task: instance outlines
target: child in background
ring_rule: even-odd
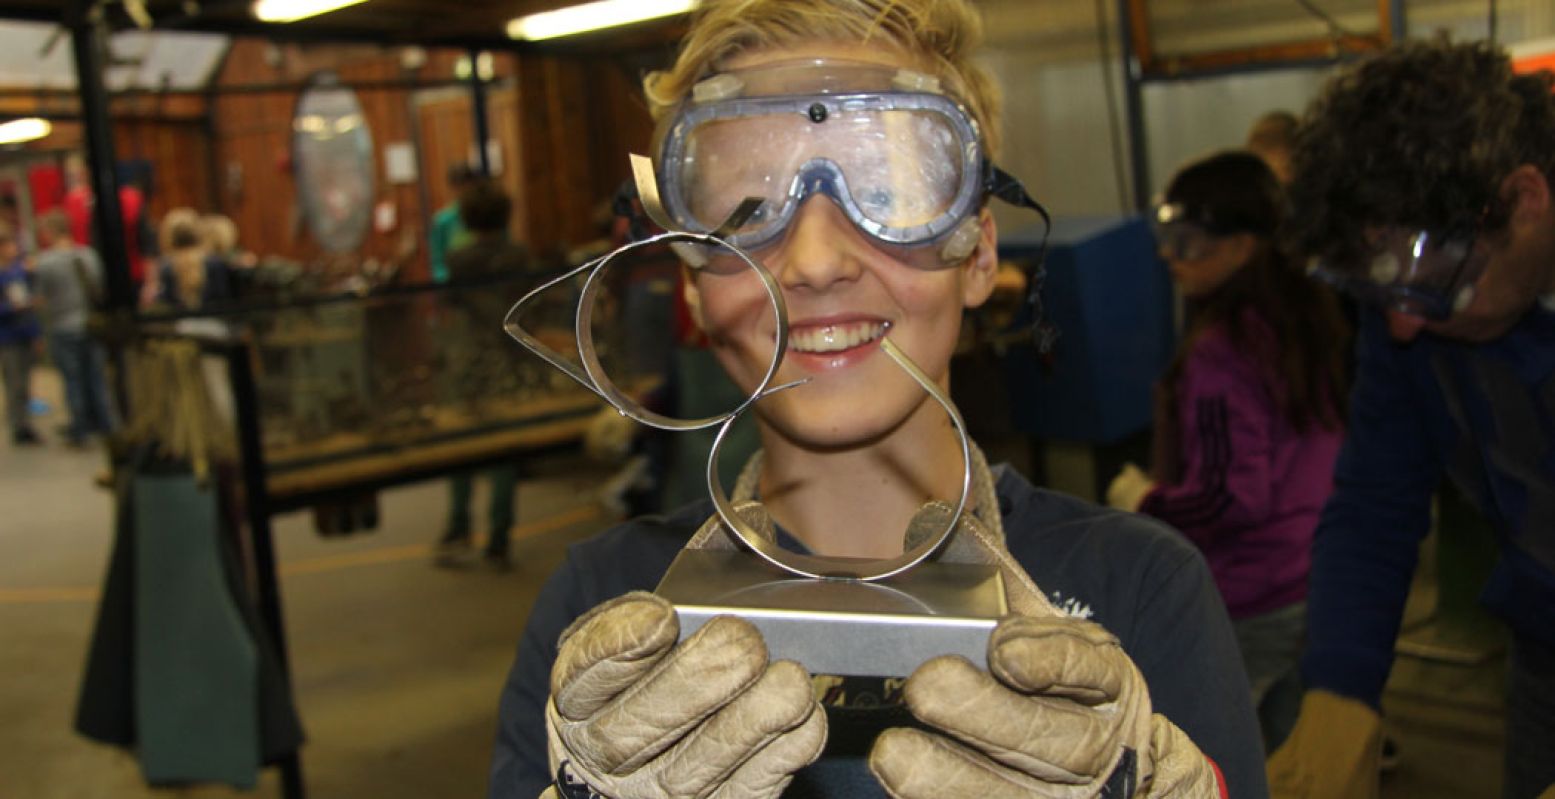
[[[42,442],[30,421],[30,375],[35,362],[40,329],[33,307],[31,280],[13,230],[0,223],[0,376],[5,392],[4,400],[13,443],[17,445],[34,445]]]
[[[1152,476],[1130,463],[1112,484],[1107,496],[1114,507],[1140,511],[1173,525],[1204,552],[1230,613],[1257,707],[1277,682],[1294,677],[1305,626],[1305,603],[1313,530],[1330,491],[1334,463],[1343,433],[1345,327],[1331,292],[1304,276],[1274,242],[1284,207],[1282,189],[1268,166],[1251,152],[1225,152],[1186,166],[1174,177],[1156,214],[1160,253],[1189,306],[1189,323],[1178,355],[1159,385]],[[1294,721],[1297,701],[1260,708],[1267,746],[1277,745]]]

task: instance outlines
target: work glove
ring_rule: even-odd
[[[1304,695],[1297,723],[1287,739],[1267,760],[1266,766],[1272,799],[1376,799],[1379,795],[1379,772],[1382,736],[1380,715],[1365,703],[1323,690],[1310,690]]]
[[[881,734],[868,757],[872,772],[893,799],[921,799],[946,797],[1076,799],[1099,797],[1223,797],[1217,770],[1184,733],[1160,715],[1153,715],[1145,681],[1113,636],[1095,623],[1070,618],[1011,616],[995,627],[988,646],[989,673],[954,655],[928,660],[910,676],[904,688],[907,705],[915,717],[935,730],[892,728]]]
[[[733,617],[715,617],[678,646],[678,620],[671,604],[646,592],[633,592],[600,605],[574,622],[564,633],[552,673],[546,719],[550,765],[563,789],[553,786],[541,796],[548,798],[597,795],[617,799],[657,799],[668,797],[755,799],[780,795],[798,769],[816,760],[826,740],[826,720],[814,698],[808,673],[790,660],[770,664],[761,634],[747,622]]]
[[[1144,498],[1155,486],[1154,481],[1134,463],[1130,462],[1125,465],[1108,487],[1106,497],[1108,505],[1116,509],[1132,512],[1137,511]]]

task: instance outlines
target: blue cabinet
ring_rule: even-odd
[[[1128,217],[1055,218],[1047,260],[1047,278],[1042,290],[1045,311],[1060,333],[1053,354],[1041,362],[1026,345],[1011,350],[1003,356],[1014,426],[1018,430],[1045,440],[1106,444],[1147,429],[1151,422],[1152,385],[1169,363],[1175,348],[1174,302],[1170,280],[1163,262],[1156,256],[1153,237],[1144,218]],[[1017,231],[1000,242],[1001,260],[1018,262],[1035,257],[1040,243],[1041,226]]]

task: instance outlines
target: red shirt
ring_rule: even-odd
[[[145,278],[145,261],[141,249],[139,221],[144,210],[144,195],[134,186],[120,186],[119,197],[124,229],[126,250],[130,263],[131,279],[138,283]],[[85,186],[77,186],[66,193],[62,206],[69,220],[72,238],[82,246],[92,246],[92,218],[94,199],[91,189]]]

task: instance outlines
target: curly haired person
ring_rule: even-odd
[[[1291,244],[1307,258],[1313,274],[1353,294],[1367,306],[1360,319],[1357,372],[1346,439],[1337,463],[1334,490],[1315,533],[1303,675],[1308,688],[1295,732],[1269,761],[1269,776],[1276,796],[1376,796],[1380,701],[1420,543],[1430,527],[1431,497],[1445,475],[1478,505],[1496,531],[1502,554],[1482,597],[1512,628],[1504,797],[1522,799],[1548,794],[1555,780],[1555,195],[1555,79],[1548,73],[1516,75],[1505,53],[1489,44],[1436,40],[1400,45],[1338,76],[1309,110],[1297,137],[1293,161]]]
[[[502,697],[489,794],[493,798],[600,795],[620,799],[671,797],[1167,797],[1261,796],[1266,791],[1257,731],[1232,630],[1202,556],[1159,523],[1036,489],[1007,467],[990,467],[973,448],[970,501],[948,549],[971,546],[1007,565],[1010,615],[989,635],[986,670],[957,655],[930,658],[903,680],[811,675],[792,660],[771,660],[762,633],[737,617],[716,617],[679,643],[675,609],[647,592],[714,511],[706,499],[665,516],[632,521],[574,547],[538,597]],[[700,5],[674,66],[645,81],[660,127],[653,164],[669,221],[686,230],[714,230],[749,196],[763,203],[727,240],[761,261],[786,305],[789,335],[774,385],[807,381],[755,404],[763,451],[752,458],[732,491],[734,501],[758,500],[784,549],[817,555],[884,560],[902,555],[905,530],[926,499],[956,495],[967,475],[958,436],[941,408],[889,353],[899,350],[945,391],[964,312],[989,298],[998,264],[991,196],[1032,204],[993,164],[999,120],[992,81],[971,62],[981,23],[965,0],[717,0]],[[747,393],[762,381],[780,326],[759,275],[716,250],[685,253],[688,301],[722,368]]]

